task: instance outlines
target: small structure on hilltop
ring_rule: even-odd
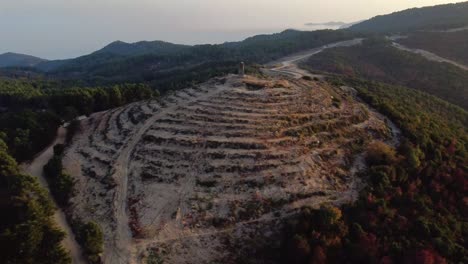
[[[244,62],[240,62],[239,66],[239,70],[238,74],[241,76],[244,76],[245,74],[245,66]]]

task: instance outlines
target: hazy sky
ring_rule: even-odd
[[[460,1],[427,0],[265,0],[0,0],[0,53],[9,51],[29,54],[51,59],[75,57],[94,51],[115,40],[131,42],[142,40],[162,40],[185,44],[220,43],[227,41],[241,40],[251,35],[276,32],[289,28],[305,29],[304,24],[310,22],[320,22],[337,21],[352,22],[408,8],[447,3]]]

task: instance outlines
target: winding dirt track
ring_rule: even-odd
[[[29,163],[25,163],[20,166],[23,172],[29,174],[38,178],[41,185],[44,188],[48,191],[49,196],[54,203],[54,206],[57,208],[54,215],[54,219],[62,231],[63,230],[66,234],[66,236],[62,243],[65,249],[69,251],[72,259],[72,263],[77,264],[86,263],[83,257],[80,246],[76,241],[75,237],[69,224],[68,223],[64,213],[56,203],[50,193],[49,189],[48,184],[43,174],[43,168],[53,156],[53,147],[57,144],[62,144],[65,142],[66,128],[60,127],[57,132],[57,136],[53,143],[44,150]]]
[[[464,70],[468,71],[468,66],[459,63],[449,59],[440,56],[434,53],[421,49],[414,49],[395,42],[391,44],[396,48],[413,53],[420,55],[429,60],[437,62],[448,63],[457,67],[463,70]]]
[[[279,73],[289,75],[295,78],[300,78],[305,75],[307,76],[311,76],[310,72],[301,69],[297,67],[297,64],[302,61],[327,49],[331,48],[342,47],[346,47],[358,45],[362,43],[363,39],[361,38],[351,40],[343,41],[325,45],[321,47],[306,51],[295,54],[281,59],[277,61],[267,64],[274,67],[269,70],[275,73]]]
[[[145,121],[144,125],[135,133],[131,137],[130,139],[119,152],[120,153],[114,165],[114,173],[113,177],[118,183],[118,190],[114,202],[113,202],[115,218],[117,222],[117,228],[114,239],[113,249],[107,252],[103,259],[107,263],[130,263],[131,251],[133,244],[131,233],[129,226],[129,219],[127,209],[128,205],[127,204],[128,199],[127,195],[128,187],[128,168],[132,153],[146,131],[161,117],[175,110],[179,106],[175,105],[174,106],[166,108]],[[202,100],[219,92],[219,89],[212,89],[207,93],[193,100]],[[189,100],[185,103],[189,104],[191,100]]]

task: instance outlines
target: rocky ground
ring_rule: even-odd
[[[120,108],[95,114],[82,122],[82,131],[68,150],[64,162],[66,168],[77,180],[77,194],[72,200],[72,215],[97,222],[103,227],[105,235],[105,250],[103,258],[105,263],[140,263],[149,260],[171,263],[231,263],[259,254],[258,249],[269,240],[270,246],[281,228],[282,220],[303,206],[317,206],[323,202],[344,203],[354,200],[361,185],[355,174],[361,168],[365,146],[373,139],[387,140],[391,138],[391,133],[383,118],[355,99],[351,88],[332,87],[324,82],[288,77],[242,77],[232,75],[179,91],[158,101],[139,102]]]

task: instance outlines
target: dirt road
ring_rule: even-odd
[[[25,173],[29,174],[38,178],[41,185],[45,189],[49,190],[49,187],[45,178],[43,174],[43,168],[47,163],[53,156],[53,148],[56,144],[60,144],[65,143],[66,129],[61,126],[58,130],[56,140],[29,163],[20,164],[21,170]],[[66,236],[62,243],[65,249],[69,251],[72,259],[72,263],[77,264],[82,263],[86,263],[82,255],[81,249],[77,242],[73,233],[70,226],[67,221],[64,213],[55,202],[52,197],[49,191],[49,195],[57,209],[54,215],[54,219],[62,231],[63,230],[66,234]]]
[[[468,71],[468,66],[464,65],[449,59],[441,57],[431,52],[425,50],[419,49],[414,49],[407,47],[393,41],[392,45],[396,48],[406,51],[421,55],[427,59],[432,61],[448,63],[458,67],[464,70]]]
[[[468,30],[468,26],[464,27],[462,27],[449,29],[445,30],[423,30],[420,32],[436,32],[449,33],[463,31]]]
[[[341,47],[345,47],[357,45],[362,43],[362,37],[357,39],[343,41],[325,45],[321,47],[306,51],[302,52],[289,56],[268,64],[271,68],[268,70],[274,73],[280,73],[289,75],[295,78],[300,78],[304,76],[316,77],[309,72],[299,68],[296,66],[299,62],[330,48]]]
[[[113,248],[104,254],[104,263],[131,263],[130,260],[134,245],[131,232],[129,226],[129,219],[127,211],[128,203],[127,204],[128,182],[128,168],[132,153],[138,143],[147,130],[155,123],[155,121],[168,113],[172,112],[179,106],[175,105],[165,109],[149,118],[137,132],[133,134],[130,139],[122,148],[119,152],[119,155],[114,166],[114,173],[113,177],[118,184],[118,189],[114,202],[113,200],[114,213],[117,223],[117,229],[115,235]],[[193,99],[196,100],[202,100],[211,96],[220,91],[219,86],[200,97]],[[192,100],[188,100],[184,103],[189,104]]]

